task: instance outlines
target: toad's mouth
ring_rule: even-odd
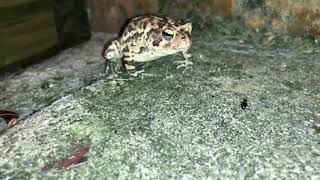
[[[190,45],[188,44],[184,44],[186,45],[178,45],[166,47],[161,47],[157,48],[160,50],[171,51],[183,51],[181,50],[189,49]]]
[[[173,48],[162,48],[157,50],[168,52],[173,52],[182,51],[188,48],[175,48],[177,49]]]

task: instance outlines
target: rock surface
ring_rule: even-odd
[[[143,77],[134,78],[123,75],[109,79],[102,76],[103,62],[100,56],[101,47],[107,36],[103,34],[95,34],[90,42],[68,50],[50,60],[25,70],[19,74],[6,76],[1,82],[2,91],[0,108],[15,110],[24,115],[25,119],[0,136],[0,178],[35,178],[98,179],[107,178],[131,179],[135,178],[152,179],[200,179],[208,178],[259,179],[263,178],[314,179],[320,178],[320,155],[319,132],[314,129],[320,125],[320,71],[319,52],[316,47],[290,45],[277,49],[256,44],[248,44],[244,42],[224,37],[216,37],[202,33],[194,34],[193,69],[177,70],[173,60],[180,60],[181,56],[172,56],[145,64],[145,73]],[[48,86],[41,87],[42,82],[48,82]],[[87,153],[86,160],[79,159]],[[81,144],[86,144],[83,151]],[[76,147],[81,147],[74,154]],[[74,163],[83,162],[70,167]]]

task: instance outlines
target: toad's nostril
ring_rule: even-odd
[[[186,39],[185,38],[185,36],[182,36],[182,40]]]

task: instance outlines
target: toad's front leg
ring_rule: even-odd
[[[191,50],[189,49],[190,50],[183,51],[182,54],[184,58],[184,60],[180,61],[175,61],[174,63],[180,64],[177,66],[177,69],[179,69],[183,67],[187,68],[191,66],[193,63],[193,62],[188,59],[191,59],[192,57]]]
[[[110,75],[114,75],[121,72],[122,65],[121,60],[121,58],[116,58],[112,59],[105,59],[105,65],[104,70],[105,68],[105,74]]]
[[[102,52],[102,56],[105,60],[105,67],[104,69],[106,74],[113,74],[117,73],[120,69],[121,65],[121,61],[120,60],[122,57],[122,53],[119,51],[120,43],[116,38],[115,40],[111,40],[106,43],[103,48]]]

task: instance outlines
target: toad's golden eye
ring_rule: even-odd
[[[168,29],[164,29],[162,32],[162,36],[165,40],[169,41],[173,39],[172,38],[174,37],[174,32],[172,30]]]

